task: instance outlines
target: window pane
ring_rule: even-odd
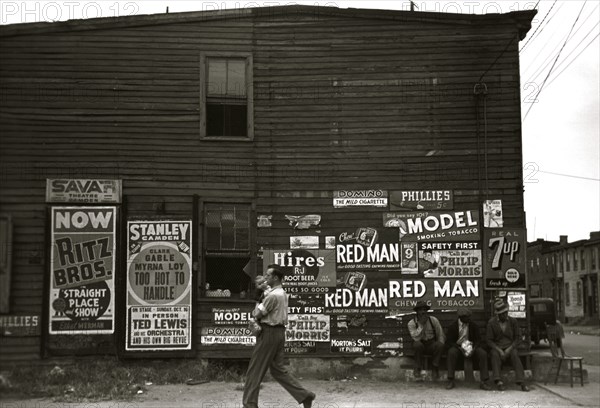
[[[207,128],[207,136],[224,136],[224,109],[223,105],[207,103],[206,108],[207,116],[207,120],[206,124]]]
[[[210,58],[212,59],[208,59],[208,72],[207,95],[224,95],[227,91],[227,61],[224,59],[214,59]]]
[[[250,245],[249,240],[249,234],[250,230],[249,221],[249,207],[238,208],[236,214],[236,249],[249,249]]]
[[[228,73],[227,82],[227,95],[245,97],[246,93],[245,66],[245,60],[238,59],[236,60],[228,60],[227,75]]]
[[[210,250],[218,250],[220,247],[220,212],[216,210],[212,210],[206,212],[206,248]]]
[[[224,131],[224,136],[247,136],[247,109],[246,105],[224,105],[225,112]]]
[[[226,211],[222,211],[221,216],[221,220],[222,234],[221,241],[222,249],[235,249],[234,226],[234,215],[232,210],[228,210]]]

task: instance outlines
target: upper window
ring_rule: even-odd
[[[209,139],[248,140],[253,139],[253,131],[252,58],[250,54],[227,54],[219,55],[210,54],[201,56],[201,114],[200,133],[202,138]]]
[[[583,249],[580,253],[581,269],[585,269],[585,254]]]

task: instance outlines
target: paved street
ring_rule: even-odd
[[[564,343],[567,354],[574,356],[580,356],[584,358],[585,364],[596,366],[600,366],[600,337],[592,335],[584,335],[570,334],[568,331],[565,335]],[[550,353],[549,345],[543,341],[537,346],[532,345],[532,350],[538,352],[546,352]]]

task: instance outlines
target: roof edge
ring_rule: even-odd
[[[520,40],[524,39],[531,26],[532,18],[537,14],[537,10],[514,11],[502,14],[462,14],[396,10],[348,8],[344,9],[335,7],[296,5],[279,6],[184,12],[112,17],[105,17],[90,19],[81,19],[53,22],[20,23],[0,26],[0,37],[5,37],[34,34],[95,30],[111,28],[137,27],[178,23],[192,23],[198,21],[211,21],[225,19],[255,18],[291,14],[311,14],[317,16],[333,16],[355,18],[366,18],[408,22],[439,23],[465,25],[481,24],[493,21],[504,20],[513,21],[518,27]]]

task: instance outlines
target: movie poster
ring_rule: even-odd
[[[114,286],[116,217],[116,207],[51,207],[51,269],[49,306],[49,334],[112,334],[114,330],[115,291]]]
[[[159,221],[128,221],[127,226],[127,245],[126,350],[190,350],[192,345],[191,337],[192,325],[192,263],[191,259],[192,229],[191,221],[178,221],[163,220]]]

